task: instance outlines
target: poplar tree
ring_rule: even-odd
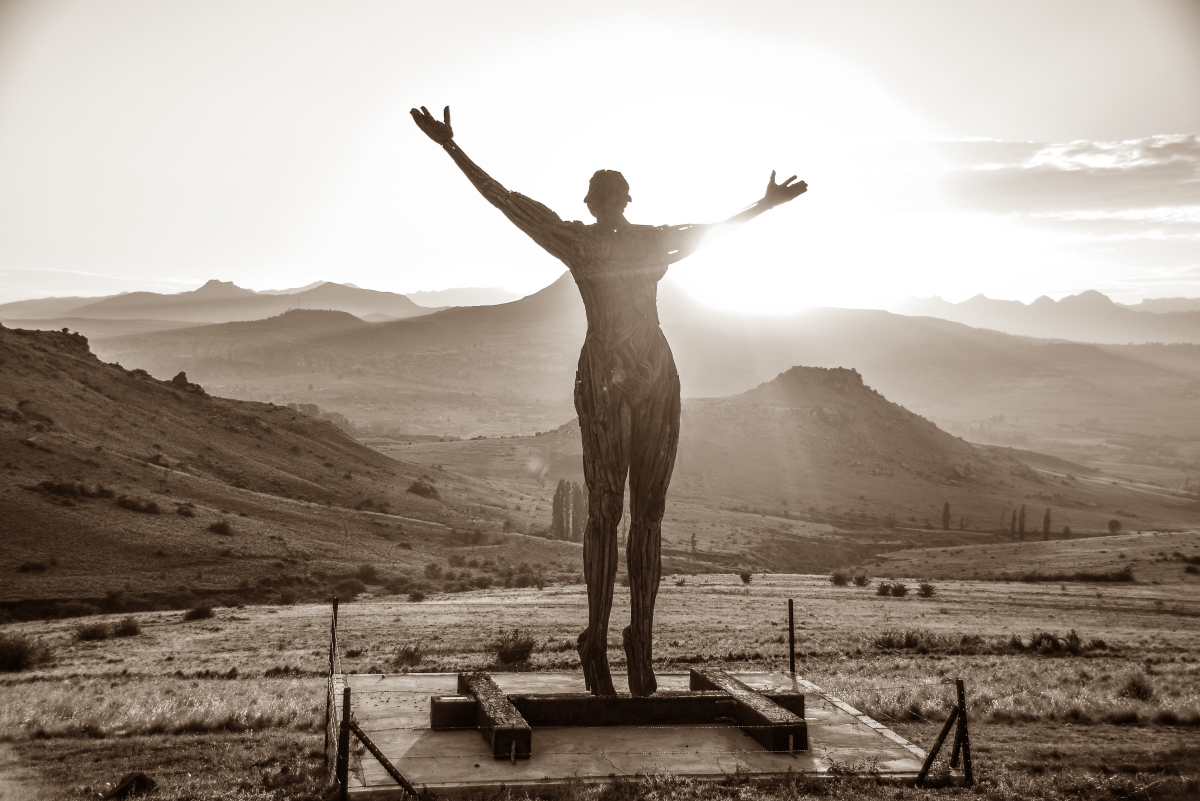
[[[572,482],[573,489],[571,499],[572,514],[571,527],[572,541],[581,542],[583,538],[584,528],[587,517],[586,504],[586,495],[583,487]]]
[[[949,530],[951,517],[950,510],[950,505],[948,501],[946,501],[943,506],[942,515],[942,526],[943,530]]]
[[[1021,541],[1023,540],[1025,532],[1026,510],[1025,504],[1022,504],[1018,519],[1019,536]]]
[[[1050,537],[1051,517],[1051,509],[1047,507],[1044,514],[1042,526],[1043,541],[1048,541]]]

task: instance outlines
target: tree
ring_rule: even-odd
[[[1051,509],[1047,507],[1044,514],[1042,526],[1043,541],[1048,541],[1050,537],[1051,517]]]
[[[552,503],[552,537],[555,539],[565,539],[565,533],[563,491],[565,480],[561,478],[556,488]]]
[[[694,553],[697,551],[697,538],[694,530],[691,534],[689,542],[691,552]]]
[[[571,525],[571,539],[576,542],[582,542],[584,529],[587,518],[586,501],[586,495],[583,487],[572,482],[571,507],[572,514]]]
[[[1019,539],[1023,541],[1025,532],[1026,512],[1026,508],[1025,504],[1022,504],[1020,510],[1018,518],[1018,529]]]
[[[1116,534],[1121,530],[1122,526],[1121,522],[1117,519],[1113,518],[1108,521],[1108,529],[1112,534]]]
[[[950,512],[950,505],[948,501],[946,501],[943,506],[942,515],[942,526],[943,530],[949,530],[951,517]]]
[[[1010,536],[1014,540],[1016,539],[1017,523],[1017,513],[1015,509],[1012,511],[1011,522]]]

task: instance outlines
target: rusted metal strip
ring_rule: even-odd
[[[417,798],[420,796],[415,789],[403,776],[386,757],[378,747],[374,744],[366,733],[352,720],[349,725],[351,730],[378,761],[394,780],[412,797]]]

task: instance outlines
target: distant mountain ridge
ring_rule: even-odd
[[[119,320],[158,320],[171,322],[220,323],[261,319],[276,316],[292,309],[318,309],[346,312],[360,317],[376,313],[399,319],[429,314],[436,310],[415,303],[403,294],[362,289],[351,284],[323,282],[295,289],[258,292],[240,287],[232,282],[211,280],[196,290],[172,294],[133,292],[99,298],[53,298],[29,300],[0,305],[0,320],[17,321],[29,319],[49,322],[57,318],[73,318]]]
[[[1147,299],[1134,306],[1122,306],[1098,291],[1090,290],[1056,301],[1044,295],[1029,304],[1018,301],[992,299],[980,294],[959,303],[948,302],[939,297],[909,299],[893,307],[892,311],[909,316],[926,316],[958,322],[977,328],[991,329],[1017,335],[1109,344],[1174,343],[1200,343],[1200,298]]]

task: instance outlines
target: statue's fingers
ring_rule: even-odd
[[[798,175],[794,175],[783,182],[783,186],[788,187],[793,182],[797,180]]]
[[[450,109],[448,105],[444,107],[444,122],[447,127],[451,127],[451,122]]]
[[[770,178],[770,183],[771,185],[775,185],[776,181],[775,182],[776,176],[776,171],[772,170]]]

